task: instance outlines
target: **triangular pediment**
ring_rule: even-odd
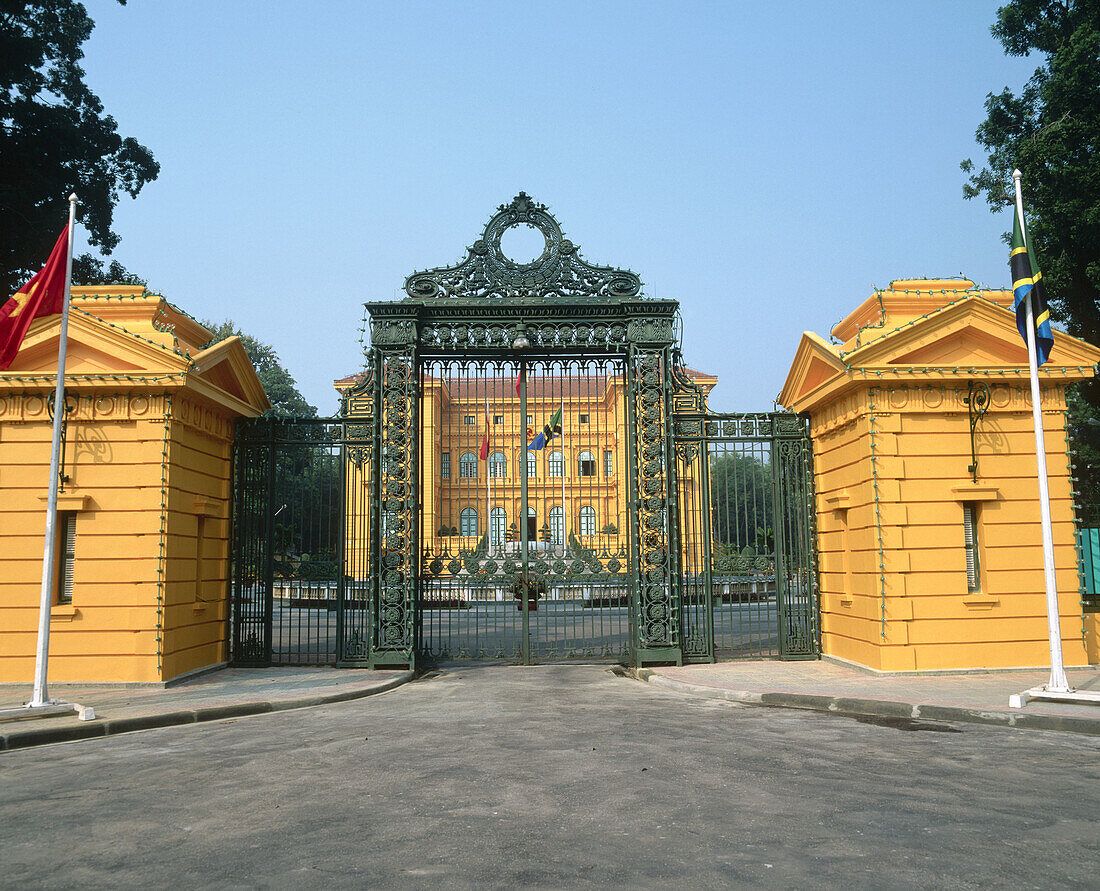
[[[69,318],[66,355],[66,374],[96,375],[101,374],[138,374],[180,372],[186,368],[187,359],[175,352],[81,311],[72,311]],[[8,370],[8,374],[29,373],[56,373],[60,339],[61,315],[36,319],[31,325],[16,356]]]
[[[813,332],[804,332],[801,339],[785,384],[778,398],[779,404],[796,411],[801,410],[798,406],[813,393],[846,370],[845,364],[834,347]]]
[[[239,337],[235,336],[219,342],[194,356],[194,374],[204,383],[259,413],[270,407],[270,403]]]
[[[847,354],[844,359],[851,367],[912,366],[943,368],[966,367],[1026,367],[1028,362],[1026,347],[1018,332],[1014,311],[979,297],[973,297],[944,307],[904,327],[891,332]],[[1050,362],[1051,366],[1091,366],[1100,358],[1100,349],[1062,332],[1054,331],[1055,345]]]

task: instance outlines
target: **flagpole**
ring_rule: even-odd
[[[1046,453],[1036,353],[1033,295],[1035,291],[1034,287],[1025,295],[1026,307],[1026,329],[1038,480],[1040,501],[1046,601],[1051,669],[1046,690],[1063,693],[1072,691],[1064,672],[1055,568]],[[1024,220],[1020,169],[1012,171],[1015,184],[1016,211],[1025,245],[1030,253]]]
[[[51,608],[53,595],[56,547],[56,528],[61,434],[65,411],[65,396],[64,387],[72,264],[73,238],[77,197],[74,193],[69,196],[68,240],[65,279],[55,392],[51,458],[45,532],[43,564],[39,610],[39,621],[33,694],[29,707],[38,708],[48,705],[47,674]]]
[[[562,558],[566,553],[566,506],[565,502],[566,484],[566,475],[568,459],[565,447],[564,434],[566,423],[564,412],[564,398],[561,403],[561,415],[562,437],[561,447],[562,453],[562,531]]]
[[[487,516],[488,544],[487,553],[491,554],[493,550],[492,507],[491,493],[492,461],[491,445],[489,445],[489,432],[491,420],[489,414],[487,394],[485,400],[484,415],[486,426],[485,436],[488,449],[486,469],[487,469],[486,483],[487,499]],[[488,378],[485,385],[488,386]]]

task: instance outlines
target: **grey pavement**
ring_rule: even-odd
[[[237,668],[214,671],[173,686],[153,685],[48,685],[49,697],[92,707],[97,718],[81,722],[74,714],[0,722],[0,750],[24,747],[246,715],[299,708],[357,698],[383,692],[410,680],[413,673],[400,671],[306,667],[283,667],[275,668]],[[31,700],[32,685],[0,685],[0,707],[16,707]]]
[[[1047,682],[1050,670],[1000,671],[903,675],[875,674],[828,660],[807,661],[744,661],[639,670],[637,677],[678,692],[762,706],[801,708],[845,713],[983,723],[1009,727],[1070,731],[1100,736],[1100,704],[1082,704],[1031,700],[1021,709],[1008,708],[1009,697]],[[1100,691],[1100,667],[1066,669],[1070,685],[1080,690]]]
[[[606,665],[450,666],[435,676],[365,699],[9,752],[0,755],[0,876],[7,887],[423,888],[1034,887],[1095,888],[1099,862],[1100,740],[1077,734],[924,721],[898,726],[819,712],[760,708],[678,694],[613,674]]]
[[[745,661],[640,670],[635,676],[675,692],[760,706],[789,707],[894,718],[910,717],[1100,735],[1100,706],[1031,701],[1022,709],[1008,709],[1008,696],[1046,682],[1047,671],[1011,671],[914,676],[879,676],[828,660],[799,662]],[[97,720],[83,723],[70,716],[0,723],[0,751],[83,738],[302,707],[370,695],[407,682],[413,676],[408,672],[312,667],[281,667],[262,669],[224,669],[172,687],[142,687],[51,685],[50,696],[94,707]],[[1100,690],[1100,668],[1066,670],[1071,683],[1082,690]],[[30,697],[32,687],[0,687],[0,706],[17,705]]]

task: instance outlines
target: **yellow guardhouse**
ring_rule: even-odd
[[[257,416],[270,405],[238,337],[201,349],[212,334],[169,302],[139,286],[73,287],[66,368],[66,417],[59,512],[59,548],[51,614],[49,680],[53,682],[163,682],[225,663],[231,449],[234,418]],[[0,682],[29,682],[34,674],[60,315],[34,321],[9,371],[0,372],[0,547],[4,555],[0,584]]]
[[[1011,290],[985,290],[966,280],[902,280],[872,294],[833,329],[834,344],[810,332],[804,333],[778,402],[810,417],[814,456],[822,654],[883,671],[917,671],[1050,665],[1032,406],[1026,348],[1017,330]],[[1062,646],[1066,665],[1097,663],[1098,616],[1081,601],[1066,426],[1066,387],[1094,375],[1100,349],[1057,331],[1049,361],[1039,371],[1049,477]]]

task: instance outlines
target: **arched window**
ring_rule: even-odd
[[[596,526],[596,511],[590,506],[584,506],[580,508],[579,519],[579,531],[581,536],[590,536],[595,534]]]
[[[506,477],[507,473],[507,459],[503,452],[495,452],[489,458],[489,477],[500,478]]]
[[[548,458],[549,474],[550,477],[559,477],[563,476],[563,453],[556,451],[550,453]]]
[[[527,475],[530,479],[536,476],[537,459],[534,452],[528,451],[526,460],[527,464]]]
[[[490,545],[495,548],[502,546],[506,539],[507,529],[507,517],[505,508],[496,507],[492,509],[490,517]]]
[[[552,508],[549,512],[549,525],[551,532],[551,542],[554,544],[561,544],[564,538],[563,525],[563,515],[562,508],[559,506]]]
[[[537,518],[536,510],[532,507],[528,507],[528,516],[527,520],[528,530],[528,541],[532,542],[537,540]]]
[[[473,453],[466,453],[461,456],[459,464],[460,473],[459,474],[460,478],[475,478],[478,476],[477,469],[477,456]]]
[[[596,463],[593,454],[587,450],[581,452],[578,456],[578,476],[584,477],[596,475]]]
[[[476,509],[472,508],[466,508],[461,511],[460,518],[460,535],[473,537],[478,535],[478,515]]]

